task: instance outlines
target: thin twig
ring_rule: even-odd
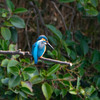
[[[40,34],[39,24],[39,20],[37,15],[36,19],[37,29],[37,33],[39,37]],[[36,16],[37,14],[35,8],[34,7],[34,12]]]
[[[73,24],[73,22],[75,15],[75,9],[76,8],[72,9],[72,13],[73,11],[72,16],[70,23],[69,29],[70,31]]]
[[[61,5],[66,7],[72,10],[72,15],[69,27],[69,30],[71,30],[73,23],[73,22],[75,15],[75,8],[72,7],[63,3],[56,2],[59,3]],[[72,36],[72,41],[73,39],[73,32],[71,32]]]
[[[71,29],[75,15],[75,9],[68,5],[61,3],[59,3],[59,4],[71,9],[72,11],[72,16],[69,27],[69,30],[71,30]]]
[[[22,51],[21,50],[20,48],[19,50],[15,51],[4,51],[0,50],[0,54],[5,54],[16,55],[16,54],[24,56],[32,57],[32,56],[27,50],[26,52]],[[72,66],[72,63],[68,62],[61,61],[48,58],[42,57],[38,59],[46,61],[48,61],[56,63],[63,64],[67,65]]]
[[[51,81],[76,81],[78,79],[74,78],[75,79],[66,78],[68,79],[64,78],[62,79],[54,79]]]
[[[62,21],[64,24],[65,29],[67,30],[68,29],[65,22],[64,18],[62,14],[56,5],[55,2],[51,1],[54,6],[56,10],[59,14],[61,17]]]
[[[56,0],[53,1],[56,2],[56,3],[68,8],[72,10],[72,16],[69,27],[69,30],[71,30],[71,29],[75,15],[75,8],[74,8],[69,5],[62,3],[61,3]]]
[[[31,13],[29,9],[29,14],[28,18],[26,22],[25,33],[28,46],[30,53],[31,51],[31,49],[29,39],[27,31],[27,27],[31,16]]]
[[[30,5],[35,9],[39,16],[41,23],[44,28],[45,33],[47,36],[47,30],[48,30],[46,26],[45,25],[43,18],[40,11],[36,5],[35,6],[33,2],[30,2]]]
[[[68,62],[61,61],[48,58],[42,57],[43,58],[38,58],[45,61],[48,61],[56,63],[63,64],[67,65],[72,66],[72,63]]]
[[[39,24],[39,20],[37,16],[36,19],[37,29],[38,37],[40,34]]]
[[[19,55],[27,56],[31,57],[32,56],[29,52],[29,51],[24,52],[23,50],[22,52],[20,48],[19,50],[15,51],[6,51],[0,50],[0,54],[5,54],[14,55],[18,54]]]

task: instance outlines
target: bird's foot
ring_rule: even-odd
[[[41,57],[43,56],[39,57],[39,58],[43,58]]]

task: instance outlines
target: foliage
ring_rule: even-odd
[[[48,24],[44,26],[46,27],[53,33],[52,36],[48,36],[48,38],[50,42],[55,48],[56,49],[52,51],[48,50],[44,57],[48,57],[64,61],[69,61],[73,63],[73,66],[70,67],[66,65],[55,64],[50,62],[45,61],[41,63],[41,60],[40,63],[40,68],[36,67],[32,61],[32,64],[30,58],[23,58],[18,55],[8,55],[0,54],[0,99],[15,100],[44,100],[44,98],[48,100],[51,98],[54,100],[62,100],[60,99],[69,100],[83,100],[81,99],[90,100],[98,100],[100,99],[99,95],[100,89],[100,53],[98,50],[90,48],[91,41],[88,37],[84,36],[82,32],[78,30],[74,33],[73,37],[72,35],[72,31],[67,29],[65,34],[63,33],[55,27],[55,25]],[[17,41],[18,33],[16,28],[25,28],[25,24],[24,19],[22,19],[19,15],[20,13],[27,12],[27,9],[21,7],[15,9],[15,5],[13,4],[11,0],[6,1],[8,9],[5,9],[3,6],[0,10],[0,16],[3,21],[2,20],[0,31],[1,29],[0,50],[4,50],[15,51],[16,49],[16,45]],[[100,14],[97,9],[98,5],[98,0],[59,0],[60,3],[70,3],[76,2],[78,11],[79,11],[85,16],[97,16],[98,21],[100,22]],[[45,63],[46,65],[43,64]]]

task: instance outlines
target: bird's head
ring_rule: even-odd
[[[47,45],[45,44],[49,45],[52,49],[54,49],[48,41],[47,37],[44,35],[40,35],[37,40],[37,41],[42,40],[43,40],[44,44]]]
[[[44,35],[40,35],[37,40],[37,41],[40,40],[48,41],[47,37]]]

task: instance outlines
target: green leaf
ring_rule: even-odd
[[[70,90],[69,93],[75,95],[77,94],[76,90],[74,89],[72,90]]]
[[[53,54],[49,49],[47,52],[47,54],[53,58],[55,58]]]
[[[16,60],[10,60],[7,66],[8,67],[16,66],[19,62]]]
[[[15,43],[17,43],[18,36],[17,29],[16,31],[15,27],[11,27],[10,29],[11,33],[11,40]]]
[[[76,1],[74,0],[59,0],[59,2],[64,3],[68,3]]]
[[[10,67],[15,66],[19,63],[17,60],[10,60],[7,66],[7,70],[8,74],[10,71]]]
[[[18,14],[19,13],[27,12],[28,10],[24,8],[19,8],[15,9],[14,13]]]
[[[9,61],[8,59],[4,59],[3,61],[2,59],[1,66],[6,67],[7,67],[7,65]]]
[[[22,87],[21,90],[27,94],[32,95],[34,95],[28,88],[24,87]]]
[[[28,81],[24,82],[23,80],[21,83],[22,87],[26,87],[27,88],[32,92],[33,91],[32,86],[32,84]]]
[[[54,36],[48,36],[48,38],[51,43],[52,44],[56,46],[57,46],[58,43]]]
[[[80,42],[82,41],[83,38],[84,40],[84,37],[81,31],[77,30],[75,33],[75,39]]]
[[[84,89],[80,87],[80,89],[79,90],[82,95],[85,95],[85,90]]]
[[[99,89],[100,91],[100,78],[98,78],[96,85]]]
[[[6,0],[7,5],[11,12],[13,11],[15,7],[11,0]]]
[[[27,98],[27,96],[24,92],[20,91],[19,93],[23,98]]]
[[[98,5],[98,0],[91,0],[91,4],[95,7],[99,6]]]
[[[55,57],[58,57],[58,51],[57,50],[53,50],[52,53]]]
[[[16,45],[14,44],[10,44],[9,47],[9,51],[15,51],[16,47]],[[19,57],[21,55],[15,54],[17,55],[12,55],[12,58],[16,58],[15,59]]]
[[[77,84],[76,88],[78,91],[80,84],[80,77],[77,77]]]
[[[19,68],[14,66],[13,67],[9,67],[10,71],[9,72],[15,75],[18,75],[19,73]]]
[[[58,30],[52,25],[45,25],[58,37],[61,41],[62,37],[62,33]]]
[[[98,15],[98,11],[94,8],[90,7],[92,8],[86,8],[86,11],[87,15],[93,16],[97,16]]]
[[[77,94],[76,88],[75,90],[70,84],[70,88],[69,93],[75,95]]]
[[[2,13],[2,17],[7,17],[7,13]]]
[[[86,55],[87,54],[89,49],[88,45],[86,41],[82,40],[80,46],[81,44],[81,48],[82,50],[84,55]]]
[[[31,74],[32,73],[34,73],[35,69],[36,68],[31,67],[28,67],[24,68],[23,72],[24,71]]]
[[[1,81],[4,85],[8,85],[9,78],[4,78],[6,79],[1,79]]]
[[[25,59],[21,59],[21,63],[25,63],[30,64],[30,59],[28,58],[23,58]]]
[[[1,27],[1,34],[5,40],[10,40],[11,36],[11,33],[9,29],[4,27]]]
[[[15,51],[15,45],[14,44],[10,44],[9,47],[9,51]]]
[[[71,53],[71,51],[68,47],[65,41],[62,41],[63,47],[64,47],[67,54],[70,55]]]
[[[66,89],[62,89],[61,92],[63,99],[64,97],[67,93],[68,90]]]
[[[70,30],[66,30],[67,38],[67,40],[71,40],[72,36],[71,35],[71,31]]]
[[[94,67],[99,73],[100,71],[100,64],[96,64],[98,65],[94,65]]]
[[[68,73],[67,72],[64,76],[63,74],[63,78],[68,78],[72,76]]]
[[[10,20],[11,24],[18,28],[25,28],[25,23],[23,19],[16,15],[15,15],[11,17]]]
[[[60,90],[56,88],[55,87],[54,92],[56,95],[57,97],[61,92],[61,90]]]
[[[19,75],[18,76],[14,76],[9,79],[9,88],[15,87],[20,84],[21,79]]]
[[[29,79],[29,75],[25,72],[22,72],[22,73],[24,80],[28,80]]]
[[[32,84],[36,84],[41,83],[44,79],[39,76],[40,75],[34,75],[30,80],[30,81]]]
[[[76,58],[76,54],[72,49],[71,51],[70,56],[74,61]]]
[[[8,50],[9,41],[6,41],[2,39],[0,39],[0,48],[3,50]]]
[[[15,89],[16,90],[12,89],[11,90],[11,91],[17,94],[19,93],[19,90]]]
[[[53,92],[53,90],[51,86],[47,83],[46,82],[42,84],[42,91],[46,99],[47,100],[49,100],[50,99]]]
[[[99,24],[100,22],[100,11],[97,17]]]
[[[55,64],[54,66],[50,68],[47,72],[47,76],[49,76],[54,73],[59,69],[60,64]]]
[[[3,24],[4,26],[11,27],[13,26],[9,21],[5,21]]]
[[[95,91],[95,87],[93,86],[92,86],[88,88],[85,88],[86,94],[89,95],[90,95]]]
[[[11,95],[12,93],[12,91],[8,90],[10,91],[6,91],[5,94],[6,95]]]
[[[100,61],[100,53],[97,51],[95,49],[92,55],[92,64],[93,64]]]
[[[78,69],[80,76],[83,76],[85,72],[85,70],[81,67],[78,68]]]

